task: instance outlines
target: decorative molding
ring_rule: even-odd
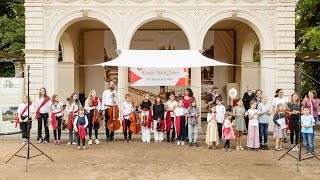
[[[88,17],[88,12],[91,11],[87,9],[84,9],[80,10],[82,13],[83,17]]]
[[[175,3],[184,3],[190,1],[188,0],[167,0],[168,2]]]
[[[157,9],[156,12],[158,17],[162,17],[164,10],[162,9]]]
[[[153,0],[131,0],[132,2],[139,3],[144,3],[152,1]]]
[[[232,9],[231,11],[232,13],[232,17],[236,17],[239,11],[238,9]]]
[[[211,3],[220,3],[226,0],[204,0]]]
[[[250,3],[255,3],[260,2],[265,0],[242,0],[242,1]]]

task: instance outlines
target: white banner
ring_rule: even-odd
[[[146,68],[131,68],[131,86],[186,86],[188,83],[188,69],[186,68],[166,68],[162,69]]]

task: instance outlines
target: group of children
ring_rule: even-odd
[[[255,101],[250,101],[250,109],[246,111],[242,99],[237,99],[237,105],[232,109],[232,113],[226,111],[221,97],[216,97],[214,105],[210,105],[210,112],[207,116],[208,122],[205,141],[209,149],[215,149],[219,143],[224,142],[223,151],[231,151],[230,146],[230,140],[236,140],[236,151],[243,151],[242,142],[242,135],[247,130],[247,144],[248,150],[269,149],[267,145],[269,119],[272,113],[272,107],[267,103],[268,99],[265,95],[259,104]],[[150,134],[153,123],[154,137],[155,142],[159,143],[163,142],[165,131],[167,136],[167,142],[174,142],[177,138],[177,145],[184,145],[188,135],[189,146],[198,146],[197,140],[198,136],[198,123],[200,114],[194,98],[190,99],[190,103],[187,109],[184,100],[175,101],[175,95],[171,93],[168,102],[163,103],[158,95],[152,103],[148,94],[145,94],[139,106],[139,110],[141,113],[140,121],[142,132],[142,142],[149,143],[151,139]],[[48,98],[45,88],[41,88],[34,107],[29,98],[29,106],[27,96],[23,96],[23,103],[19,105],[17,124],[20,123],[20,128],[22,132],[23,143],[26,143],[29,133],[27,130],[31,128],[31,122],[27,121],[29,116],[29,120],[35,114],[38,121],[38,130],[37,143],[49,143],[49,124],[50,120],[53,128],[54,140],[54,144],[61,145],[61,129],[63,113],[62,104],[58,99],[58,95],[54,94],[52,98]],[[100,113],[103,105],[97,95],[96,91],[91,90],[83,108],[76,94],[72,93],[67,103],[65,111],[68,113],[69,145],[77,143],[80,150],[80,142],[82,141],[82,148],[85,149],[85,138],[88,132],[89,137],[88,145],[92,145],[92,131],[94,128],[95,144],[100,144],[98,137],[98,131],[100,127],[100,123],[96,118],[96,113]],[[276,139],[275,149],[279,151],[284,150],[281,145],[282,138],[286,137],[286,128],[290,129],[291,133],[290,138],[293,145],[293,137],[295,134],[295,144],[297,144],[299,139],[298,135],[299,127],[299,113],[302,106],[296,93],[294,93],[289,104],[278,103],[275,108],[273,121],[274,123],[274,131],[273,135]],[[306,145],[306,153],[314,153],[313,138],[313,127],[315,124],[315,120],[310,114],[309,109],[305,106],[301,120],[301,130],[303,139]],[[120,118],[123,122],[124,142],[132,142],[132,133],[130,130],[130,117],[135,111],[134,105],[129,94],[125,94],[125,101],[120,108]],[[290,115],[289,123],[285,119],[285,113],[287,110]],[[45,128],[45,138],[42,137],[42,121]],[[249,120],[248,129],[245,123],[245,116],[248,116]]]

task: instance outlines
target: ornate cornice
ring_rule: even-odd
[[[147,3],[162,4],[166,3],[177,4],[202,4],[209,3],[230,4],[247,3],[254,4],[263,3],[274,4],[279,3],[277,4],[286,3],[295,3],[295,0],[117,0],[67,0],[26,0],[26,3],[37,3],[42,2],[46,4],[57,3],[65,4],[70,3],[80,3],[84,4],[95,3],[99,3],[128,4],[136,3],[139,4]]]

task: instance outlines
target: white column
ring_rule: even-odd
[[[260,68],[261,66],[260,74],[260,80],[261,90],[262,90],[264,95],[268,96],[268,97],[270,104],[274,96],[276,88],[276,67],[277,69],[276,64],[276,55],[274,51],[262,51],[261,54]]]
[[[124,67],[119,67],[118,70],[118,92],[120,105],[125,101],[125,97],[124,97],[128,92],[128,68]]]
[[[201,115],[201,68],[202,67],[197,67],[195,68],[191,68],[191,88],[194,94],[194,96],[197,102],[197,106],[199,109]],[[201,124],[201,116],[200,116],[198,120],[199,124],[198,125],[198,130],[201,131],[202,131]]]
[[[58,93],[58,59],[59,51],[53,50],[46,50],[44,51],[43,68],[43,85],[47,90],[47,94],[50,96],[55,93]]]

